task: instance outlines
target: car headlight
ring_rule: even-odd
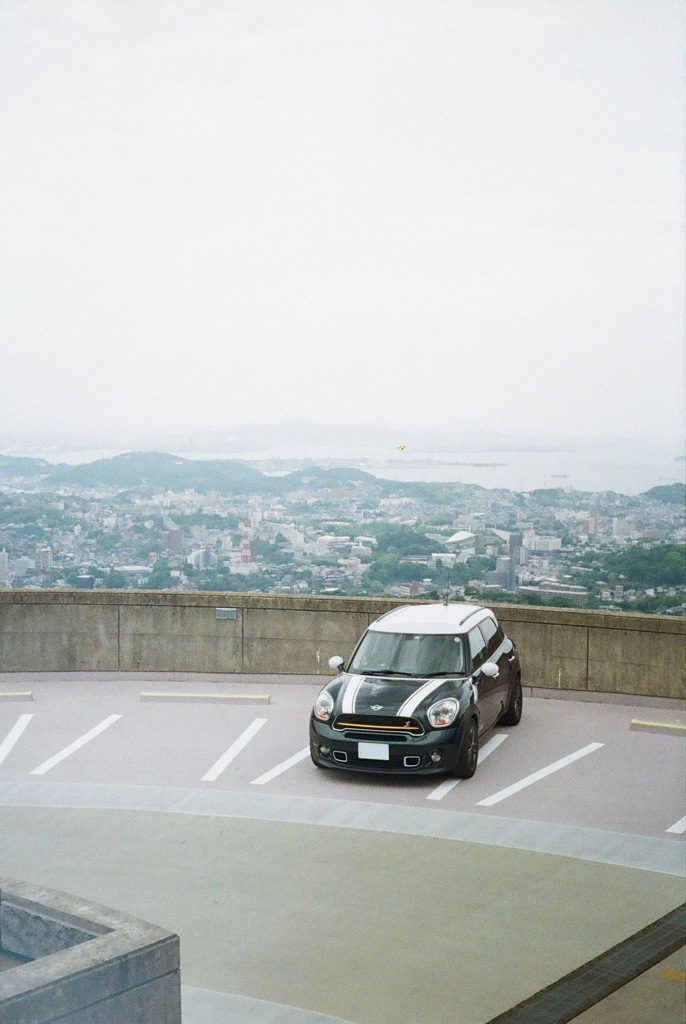
[[[438,702],[431,707],[428,712],[428,719],[431,725],[435,728],[445,727],[451,725],[455,720],[458,714],[459,709],[459,705],[458,701],[452,698],[447,698]]]
[[[334,701],[331,695],[327,690],[322,690],[318,696],[314,704],[313,711],[315,717],[320,720],[325,721],[329,719],[332,713],[334,706]]]

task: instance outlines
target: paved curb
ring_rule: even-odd
[[[686,903],[682,905],[533,996],[491,1020],[488,1024],[559,1024],[566,1024],[682,947],[686,936]]]
[[[337,827],[437,838],[560,856],[686,878],[686,847],[682,842],[669,838],[663,839],[560,824],[462,812],[447,814],[440,810],[364,802],[186,788],[97,784],[52,784],[43,786],[30,782],[0,783],[0,806],[107,809],[165,812]]]

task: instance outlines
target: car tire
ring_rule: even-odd
[[[521,678],[518,676],[512,689],[508,705],[501,717],[499,724],[510,726],[516,726],[521,720],[523,708],[523,695],[522,691]]]
[[[456,766],[452,773],[455,777],[464,779],[471,778],[475,773],[478,761],[478,751],[479,747],[478,730],[478,724],[476,718],[471,718],[464,734]]]

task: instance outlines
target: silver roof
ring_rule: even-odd
[[[369,629],[373,631],[395,633],[432,634],[449,634],[466,632],[488,615],[493,615],[488,609],[478,605],[459,603],[441,604],[421,604],[402,606],[387,613],[370,624]]]

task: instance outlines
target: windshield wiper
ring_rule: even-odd
[[[391,676],[402,676],[407,677],[409,673],[400,672],[392,670],[381,670],[361,671],[360,669],[362,675],[371,676],[380,676],[384,677]]]

